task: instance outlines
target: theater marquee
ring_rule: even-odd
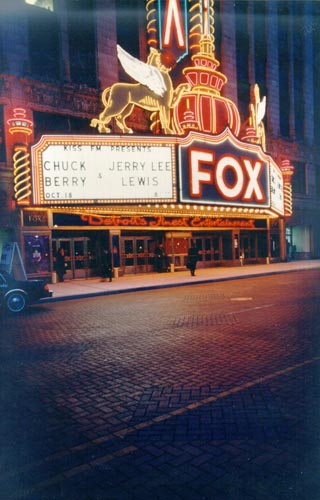
[[[33,177],[33,200],[35,204],[70,204],[81,203],[88,204],[101,203],[105,204],[112,203],[176,202],[175,158],[174,141],[166,140],[158,141],[153,139],[145,142],[137,139],[125,140],[121,137],[111,137],[99,138],[84,136],[70,138],[66,136],[43,136],[39,143],[32,147]]]
[[[97,136],[45,136],[32,148],[33,201],[35,205],[96,204],[179,203],[237,207],[269,210],[282,215],[284,210],[282,173],[278,166],[269,155],[263,152],[259,145],[240,142],[228,128],[220,134],[214,136],[192,131],[186,137],[144,137],[143,141],[136,136],[124,139],[120,136],[105,137]]]

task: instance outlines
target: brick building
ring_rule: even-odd
[[[39,272],[31,257],[39,248],[45,257],[43,272],[52,272],[55,252],[63,244],[68,254],[68,272],[71,278],[90,276],[96,272],[99,250],[105,242],[117,249],[116,264],[130,272],[143,272],[152,270],[155,245],[163,240],[176,267],[184,267],[187,245],[194,239],[201,253],[202,265],[235,265],[242,249],[247,262],[320,257],[320,210],[319,111],[317,107],[319,72],[318,56],[320,7],[317,1],[238,1],[222,0],[209,3],[215,20],[214,29],[215,58],[221,63],[219,70],[229,80],[220,93],[238,107],[242,125],[247,118],[251,87],[258,82],[261,95],[267,98],[265,122],[266,136],[266,152],[283,168],[294,166],[292,181],[293,203],[292,214],[268,219],[252,209],[253,226],[241,231],[241,225],[248,217],[240,218],[240,210],[230,232],[230,220],[222,210],[237,211],[234,207],[218,207],[217,216],[225,221],[225,228],[198,233],[186,226],[172,225],[172,221],[183,215],[202,217],[201,210],[207,210],[212,221],[211,207],[160,204],[136,205],[123,204],[105,207],[97,203],[88,210],[84,205],[72,207],[65,203],[42,206],[34,202],[24,176],[21,188],[19,174],[33,146],[45,135],[96,136],[97,131],[89,125],[102,109],[101,92],[115,82],[131,80],[120,65],[117,55],[117,43],[136,58],[146,62],[151,44],[159,45],[159,40],[152,41],[154,33],[150,28],[156,2],[136,0],[3,0],[0,9],[0,197],[2,205],[0,216],[0,245],[7,240],[16,240],[20,243],[29,275]],[[111,224],[109,215],[138,215],[152,224],[151,218],[161,215],[171,222],[143,232],[135,224],[125,228]],[[136,107],[127,119],[137,135],[150,136],[150,113]],[[189,38],[189,50],[178,61],[172,73],[172,80],[180,84],[184,68],[190,66],[193,38]],[[121,134],[114,119],[111,123],[111,134]],[[171,8],[187,4],[178,0],[167,3]],[[191,22],[192,12],[189,7],[185,23]],[[159,16],[156,20],[159,32],[161,25]],[[203,2],[191,1],[197,7]]]

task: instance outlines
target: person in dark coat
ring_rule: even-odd
[[[112,255],[110,251],[106,249],[104,249],[102,253],[101,262],[101,277],[102,277],[101,281],[106,281],[107,277],[111,283],[112,279]]]
[[[64,280],[64,274],[66,274],[65,259],[65,254],[64,250],[61,246],[58,250],[56,257],[55,269],[58,277],[58,282],[63,282]]]
[[[199,259],[199,253],[194,243],[192,243],[190,249],[189,247],[188,252],[187,267],[189,268],[191,275],[191,276],[195,276],[195,271],[197,263]]]
[[[155,252],[155,265],[156,271],[160,273],[160,272],[167,271],[168,264],[167,259],[167,257],[162,243],[160,243],[156,248],[154,254]]]

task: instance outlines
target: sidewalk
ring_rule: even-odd
[[[320,269],[320,260],[310,260],[306,261],[295,261],[289,262],[259,265],[249,265],[241,267],[218,267],[203,269],[197,269],[195,277],[190,276],[189,270],[170,273],[153,273],[134,275],[126,275],[112,280],[112,282],[101,282],[100,278],[96,278],[73,280],[55,284],[50,284],[50,288],[53,292],[53,297],[41,300],[44,302],[73,299],[78,298],[85,298],[91,296],[98,296],[164,288],[189,285],[194,284],[215,282],[281,273],[307,270]]]

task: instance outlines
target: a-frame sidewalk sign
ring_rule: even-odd
[[[0,264],[0,270],[5,271],[13,275],[15,279],[20,280],[27,280],[27,277],[21,254],[19,247],[17,242],[6,242],[2,248],[2,252]]]

